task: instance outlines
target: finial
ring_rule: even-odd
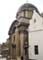
[[[28,3],[28,0],[26,0],[26,3]]]

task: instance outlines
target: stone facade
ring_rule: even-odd
[[[16,15],[16,20],[12,23],[8,33],[10,38],[9,43],[9,54],[10,60],[12,59],[13,60],[20,60],[18,59],[22,60],[26,60],[31,59],[29,60],[34,60],[36,58],[29,58],[31,57],[30,53],[33,53],[29,51],[31,51],[30,44],[31,46],[30,41],[30,31],[34,31],[32,29],[34,28],[32,27],[36,28],[34,27],[35,25],[33,27],[33,19],[35,23],[35,19],[36,17],[38,22],[38,17],[40,21],[42,19],[41,15],[38,10],[34,5],[27,3],[23,5],[22,5],[18,11]],[[39,25],[40,25],[40,24],[39,23]],[[38,25],[37,24],[37,26],[38,26]],[[38,29],[38,28],[37,27],[37,29]]]

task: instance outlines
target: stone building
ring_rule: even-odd
[[[9,48],[8,49],[8,45],[6,43],[2,43],[1,46],[1,53],[2,57],[7,57]]]
[[[37,59],[35,60],[43,60],[43,48],[41,44],[43,44],[42,41],[43,43],[42,39],[43,41],[43,18],[36,7],[33,5],[29,3],[26,3],[24,4],[19,8],[17,13],[16,16],[16,20],[14,20],[10,27],[8,34],[9,34],[10,40],[10,49],[9,47],[10,51],[9,49],[10,55],[10,59],[15,59],[20,60],[18,59],[23,60],[29,60],[27,59],[31,60],[29,59],[33,60]]]

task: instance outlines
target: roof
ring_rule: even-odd
[[[37,6],[33,6],[35,5],[28,3],[26,3],[22,5],[19,9],[17,13],[18,14],[20,12],[24,10],[29,10],[31,7],[31,10],[36,10],[37,13],[40,14],[37,8],[35,7]]]
[[[18,23],[18,21],[16,20],[14,20],[11,25],[9,29],[8,33],[10,36],[13,32],[14,34],[14,32],[16,28],[16,23]]]
[[[43,17],[43,13],[41,13],[41,17]]]

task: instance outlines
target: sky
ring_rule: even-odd
[[[21,5],[27,2],[27,0],[0,0],[0,43],[6,42],[6,39],[9,37],[8,32],[11,24],[16,18],[16,14],[18,10]],[[34,0],[28,0],[28,3],[30,3],[34,5],[38,8],[39,12],[42,13],[43,11],[43,0],[36,0],[38,1]]]

